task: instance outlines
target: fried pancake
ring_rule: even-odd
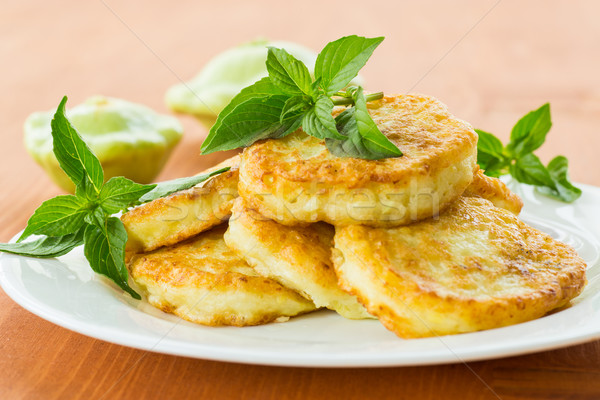
[[[121,219],[128,233],[128,241],[127,246],[128,252],[150,251],[160,247],[175,244],[222,223],[230,217],[233,200],[237,197],[238,171],[240,157],[237,155],[201,173],[208,173],[224,167],[232,167],[229,171],[220,174],[194,187],[153,201],[133,209],[124,214]]]
[[[462,333],[505,326],[541,317],[551,310],[566,304],[581,292],[586,282],[584,261],[578,256],[574,249],[527,225],[510,212],[496,207],[489,201],[473,197],[462,197],[438,217],[406,226],[390,229],[350,226],[336,228],[333,260],[342,288],[353,294],[389,329],[401,337],[408,338]]]
[[[230,325],[237,326],[257,325],[277,320],[281,321],[293,316],[314,310],[314,305],[299,294],[270,279],[258,275],[255,270],[228,248],[223,239],[223,234],[226,228],[224,224],[179,244],[162,248],[153,252],[134,255],[128,265],[132,278],[142,289],[147,296],[149,303],[166,312],[175,314],[189,321],[212,326]]]
[[[334,227],[324,223],[318,223],[303,227],[288,227],[265,218],[253,210],[246,208],[242,198],[238,198],[234,204],[228,230],[224,236],[226,244],[254,268],[260,274],[298,292],[319,307],[326,307],[337,312],[344,317],[353,319],[372,318],[354,296],[349,295],[339,288],[331,260],[331,250],[333,243]]]
[[[399,95],[368,103],[369,112],[383,134],[404,153],[401,157],[376,160],[336,157],[327,150],[324,141],[298,131],[281,139],[258,142],[245,150],[241,159],[239,190],[249,206],[269,218],[286,225],[295,225],[322,220],[334,225],[364,224],[372,226],[398,226],[435,215],[462,194],[471,181],[476,170],[477,135],[470,125],[452,116],[441,102],[431,97],[416,95]]]
[[[478,170],[474,175],[473,181],[467,188],[463,194],[463,196],[472,197],[479,197],[490,201],[497,207],[503,208],[517,215],[519,214],[523,206],[523,202],[521,198],[510,190],[501,180],[491,177],[485,175],[482,170]]]

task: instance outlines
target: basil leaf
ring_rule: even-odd
[[[536,110],[530,112],[520,119],[512,129],[510,141],[504,149],[501,142],[493,135],[484,131],[476,130],[479,136],[478,145],[478,164],[488,176],[498,176],[506,171],[506,167],[509,166],[509,172],[518,182],[535,185],[537,191],[541,193],[565,202],[572,202],[581,196],[582,191],[571,183],[568,176],[568,160],[563,156],[557,156],[545,167],[538,158],[532,152],[540,147],[544,142],[547,134],[552,125],[550,114],[550,107],[547,103]]]
[[[63,169],[71,169],[70,177],[76,184],[76,195],[58,196],[45,202],[34,212],[17,244],[0,244],[0,251],[35,257],[56,257],[67,253],[75,247],[83,243],[85,255],[94,271],[108,277],[137,300],[141,298],[128,284],[128,273],[125,264],[125,247],[127,240],[127,234],[121,220],[109,215],[141,202],[150,201],[177,191],[189,188],[217,174],[227,171],[229,167],[223,168],[207,174],[150,185],[141,185],[123,177],[114,177],[104,184],[102,170],[98,161],[75,131],[64,114],[65,97],[62,101],[52,122],[54,149]],[[33,234],[46,235],[33,241],[20,242]],[[94,173],[95,163],[97,163],[101,173]],[[289,119],[285,118],[283,123],[288,125]],[[280,101],[282,108],[284,102]]]
[[[555,189],[547,187],[541,187],[537,189],[544,194],[566,202],[573,202],[581,196],[582,191],[571,183],[568,176],[568,160],[563,156],[558,156],[551,160],[547,167],[547,169],[555,185]]]
[[[311,98],[306,96],[296,96],[288,98],[285,103],[280,116],[280,123],[282,123],[287,117],[292,116],[298,116],[307,112],[311,107]]]
[[[141,299],[141,296],[130,287],[128,283],[128,273],[125,263],[125,246],[127,239],[127,233],[120,219],[115,217],[109,217],[105,222],[102,228],[95,225],[87,225],[84,235],[84,253],[92,268],[95,272],[106,276],[112,280],[120,287],[136,299]]]
[[[327,139],[325,141],[327,147],[332,154],[339,157],[351,157],[375,160],[388,157],[387,146],[383,147],[373,144],[373,140],[379,140],[380,138],[373,139],[372,132],[365,132],[369,138],[365,137],[360,131],[359,124],[357,118],[358,109],[354,106],[345,110],[336,117],[336,121],[337,127],[340,133],[345,136],[345,140]],[[402,155],[401,151],[390,142],[391,145]],[[390,141],[377,129],[380,135],[384,137],[386,141]]]
[[[554,183],[548,171],[539,159],[538,157],[531,153],[528,154],[517,159],[515,163],[510,166],[511,175],[519,182],[537,186],[546,186],[554,188]]]
[[[404,155],[379,129],[371,117],[368,111],[362,87],[358,87],[355,94],[355,109],[354,118],[356,119],[358,131],[363,140],[365,146],[377,159],[391,157],[398,157]]]
[[[221,136],[220,129],[224,119],[234,111],[237,106],[247,100],[254,98],[267,97],[273,95],[283,95],[284,93],[274,84],[272,82],[269,77],[266,77],[245,88],[231,100],[231,101],[219,114],[216,122],[211,128],[207,137],[204,141],[201,147],[201,153],[206,155],[206,151],[213,146],[215,146],[211,144],[216,138],[219,142]]]
[[[295,122],[297,118],[287,117],[280,123],[280,116],[286,102],[289,97],[281,95],[273,95],[264,97],[252,97],[238,104],[233,111],[224,117],[215,135],[208,144],[203,144],[202,153],[206,154],[218,151],[229,150],[250,145],[258,140],[268,138],[279,138],[289,133],[289,129]]]
[[[293,132],[294,132],[300,128],[302,124],[304,114],[298,114],[300,115],[290,116],[288,115],[286,118],[286,125],[284,125],[288,128],[279,136],[279,138],[284,137]]]
[[[305,64],[291,55],[285,50],[272,47],[269,47],[266,63],[267,68],[271,81],[285,93],[292,95],[300,95],[298,94],[312,95],[312,79],[309,71]]]
[[[269,138],[278,139],[294,131],[301,126],[310,135],[323,139],[335,139],[343,141],[348,140],[337,131],[335,120],[331,114],[334,103],[329,97],[345,86],[354,78],[383,38],[365,38],[354,35],[343,38],[328,44],[319,56],[318,76],[312,81],[308,68],[301,62],[282,49],[269,48],[266,65],[270,76],[242,90],[219,115],[201,149],[202,154],[248,146],[259,140]],[[398,156],[402,153],[382,135],[366,111],[358,114],[360,123],[357,131],[359,136],[364,135],[367,152],[372,153],[370,157]],[[358,136],[355,140],[362,140]]]
[[[325,139],[325,142],[328,149],[332,154],[338,157],[349,157],[369,159],[376,159],[373,156],[364,145],[361,137],[358,131],[356,120],[354,116],[355,108],[351,107],[346,109],[335,118],[338,131],[346,138],[344,140],[330,139]]]
[[[315,94],[317,94],[323,92],[322,88],[321,90],[320,88],[321,82],[321,78],[316,78],[311,85],[311,90],[313,94],[313,98]]]
[[[477,142],[478,153],[484,153],[499,159],[503,158],[503,146],[501,141],[496,137],[492,134],[481,130],[475,129],[475,130],[478,135],[478,144]]]
[[[187,189],[205,181],[211,177],[222,173],[228,171],[231,167],[225,167],[205,174],[171,180],[159,183],[155,185],[154,189],[153,189],[139,198],[140,203],[148,202],[166,196],[175,192]]]
[[[548,102],[538,109],[530,112],[520,119],[512,129],[509,143],[507,145],[507,151],[516,158],[532,152],[540,147],[544,143],[546,136],[552,125],[550,113],[550,107]]]
[[[88,203],[84,200],[74,195],[61,195],[45,201],[36,209],[33,215],[29,218],[26,229],[18,240],[18,243],[33,234],[51,236],[61,236],[73,233],[80,229],[83,225],[85,216],[89,213]]]
[[[101,206],[96,206],[85,216],[85,220],[86,224],[94,225],[100,228],[104,226],[106,220],[111,214],[107,214]]]
[[[76,233],[60,236],[51,237],[47,236],[41,237],[35,240],[15,243],[0,243],[0,251],[18,255],[42,258],[52,258],[61,256],[68,253],[73,249],[83,243],[83,236],[84,228],[80,228]]]
[[[375,49],[384,39],[384,37],[368,38],[352,35],[344,37],[332,42],[328,43],[318,56],[315,65],[315,78],[322,79],[321,86],[324,90],[326,95],[330,96],[343,88],[357,75],[359,71],[366,63]]]
[[[325,140],[328,150],[334,155],[338,157],[349,157],[375,160],[380,159],[380,155],[374,154],[366,147],[360,134],[355,116],[356,108],[352,107],[345,110],[336,117],[337,129],[346,137],[345,140],[327,139]]]
[[[478,141],[477,145],[478,149],[477,158],[477,162],[480,168],[484,171],[486,175],[496,177],[500,176],[505,168],[509,165],[510,160],[506,158],[503,154],[504,149],[501,141],[492,134],[481,130],[475,129],[475,130],[478,135]]]
[[[75,186],[75,196],[83,200],[90,202],[96,202],[98,199],[99,193],[95,191],[95,186],[91,183],[87,177],[82,177],[81,182]]]
[[[80,136],[66,117],[65,112],[66,97],[65,95],[60,103],[51,123],[53,142],[53,150],[61,168],[69,177],[75,185],[80,185],[82,181],[85,181],[87,187],[93,190],[96,194],[100,192],[100,188],[104,181],[104,174],[100,162]]]
[[[311,109],[311,99],[307,96],[295,96],[288,99],[284,105],[280,118],[280,124],[284,125],[288,127],[280,137],[282,137],[299,129],[303,121],[303,117],[307,111]]]
[[[113,177],[103,185],[99,195],[99,201],[101,206],[107,214],[112,214],[124,210],[138,202],[141,197],[155,188],[157,184],[152,184],[148,185],[140,184],[121,176],[117,177]]]
[[[342,140],[346,139],[337,130],[335,121],[332,115],[333,103],[329,97],[321,95],[317,100],[313,108],[306,112],[302,121],[302,127],[304,131],[310,135],[320,139],[328,138]]]
[[[510,173],[509,172],[510,159],[506,159],[502,160],[490,158],[484,154],[478,154],[478,163],[479,167],[483,170],[484,174],[488,176],[497,178],[504,174]]]

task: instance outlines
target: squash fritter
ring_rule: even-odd
[[[122,215],[121,219],[128,233],[127,252],[131,253],[154,250],[160,247],[175,244],[222,223],[230,217],[233,202],[238,195],[237,189],[238,179],[239,155],[237,155],[199,174],[204,174],[227,166],[232,167],[229,171],[219,174],[192,188],[175,193],[134,208]]]
[[[333,245],[334,227],[324,223],[318,223],[303,227],[289,227],[265,218],[253,210],[246,208],[242,198],[238,198],[234,204],[228,230],[224,237],[226,244],[254,268],[260,274],[298,292],[319,307],[326,307],[337,312],[344,317],[353,319],[372,318],[356,299],[339,288],[331,259],[331,250]]]
[[[296,225],[322,221],[335,225],[363,224],[373,226],[399,226],[435,215],[459,197],[470,183],[476,170],[477,135],[469,124],[452,116],[441,102],[431,97],[419,95],[397,95],[368,103],[370,114],[382,133],[404,153],[401,157],[376,160],[336,157],[327,150],[324,141],[307,135],[300,130],[281,139],[258,142],[246,149],[241,158],[239,191],[250,207],[271,219],[286,225]]]
[[[226,225],[221,225],[176,245],[162,248],[152,252],[133,255],[128,265],[131,277],[146,295],[149,303],[166,312],[175,314],[182,318],[192,322],[213,326],[229,325],[238,326],[258,325],[278,320],[285,320],[293,316],[314,310],[315,306],[297,293],[270,279],[258,275],[254,269],[227,247],[223,239]]]
[[[523,202],[521,198],[510,190],[500,179],[492,177],[486,176],[481,169],[475,173],[472,183],[467,188],[463,194],[463,196],[472,197],[479,197],[490,201],[497,207],[503,208],[518,216],[523,206]]]
[[[474,197],[462,197],[438,217],[406,226],[388,229],[357,226],[337,227],[335,237],[334,264],[342,288],[357,296],[371,314],[376,315],[387,328],[404,338],[424,337],[468,332],[505,326],[541,317],[550,311],[566,304],[583,290],[586,283],[586,265],[574,249],[527,225],[510,212],[496,207],[489,201]]]

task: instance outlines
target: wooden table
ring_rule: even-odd
[[[457,115],[505,139],[518,117],[550,100],[555,124],[540,154],[545,162],[558,153],[568,156],[574,181],[600,185],[600,72],[600,3],[593,1],[465,1],[385,2],[262,1],[175,2],[53,1],[4,1],[0,18],[0,121],[2,140],[0,147],[0,240],[6,241],[23,228],[29,215],[44,200],[60,193],[28,156],[22,146],[22,123],[30,112],[55,108],[63,94],[69,94],[71,106],[94,94],[112,95],[145,104],[166,113],[162,95],[170,85],[193,76],[207,60],[227,47],[260,36],[296,41],[316,49],[345,34],[386,35],[386,39],[363,72],[368,89],[392,92],[420,92],[438,96]],[[344,399],[387,398],[439,399],[592,398],[600,396],[600,341],[543,353],[474,363],[410,368],[333,369],[262,367],[207,361],[149,353],[99,341],[65,330],[25,311],[0,291],[0,399],[126,398]],[[207,131],[191,118],[181,117],[187,134],[159,179],[190,175],[217,161],[224,155],[199,157],[199,146]]]

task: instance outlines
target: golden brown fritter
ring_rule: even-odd
[[[497,207],[503,208],[517,215],[519,214],[523,206],[523,202],[521,198],[510,190],[501,180],[491,177],[485,175],[482,170],[478,170],[474,175],[473,181],[467,188],[463,194],[463,196],[472,197],[479,197],[490,201]]]
[[[326,307],[337,312],[344,317],[355,319],[372,318],[354,296],[349,295],[339,288],[331,259],[331,251],[333,244],[334,227],[324,223],[317,223],[302,227],[288,227],[268,219],[245,206],[242,198],[237,198],[234,204],[228,230],[224,237],[226,244],[254,268],[260,274],[298,292],[319,307]]]
[[[462,197],[438,217],[406,226],[388,229],[359,226],[336,227],[335,246],[333,253],[334,263],[342,288],[357,296],[371,314],[376,315],[386,327],[401,337],[407,338],[462,333],[505,326],[541,317],[551,310],[566,304],[581,292],[586,282],[584,261],[578,256],[574,249],[527,225],[510,212],[496,207],[487,200],[473,197]]]
[[[296,225],[321,220],[336,225],[363,224],[374,226],[398,226],[435,215],[453,201],[457,199],[471,182],[476,168],[477,135],[469,124],[452,116],[444,105],[434,98],[420,95],[399,95],[386,97],[368,104],[370,114],[384,135],[404,153],[402,157],[373,160],[334,157],[327,149],[323,141],[298,131],[282,139],[259,142],[244,150],[241,161],[239,191],[250,207],[273,220],[288,225]]]
[[[237,155],[201,173],[208,173],[226,167],[232,167],[229,171],[219,174],[192,188],[172,194],[166,197],[158,199],[130,210],[121,217],[128,234],[127,252],[151,251],[160,247],[175,244],[222,223],[228,219],[231,214],[231,208],[234,200],[238,195],[237,191],[238,179],[239,155]]]
[[[315,309],[313,304],[292,290],[284,287],[273,280],[258,275],[256,271],[227,247],[223,239],[226,225],[221,225],[179,244],[143,254],[134,255],[128,265],[132,279],[142,288],[148,299],[149,303],[166,312],[175,314],[189,321],[212,326],[228,325],[239,326],[256,325],[289,318]]]

